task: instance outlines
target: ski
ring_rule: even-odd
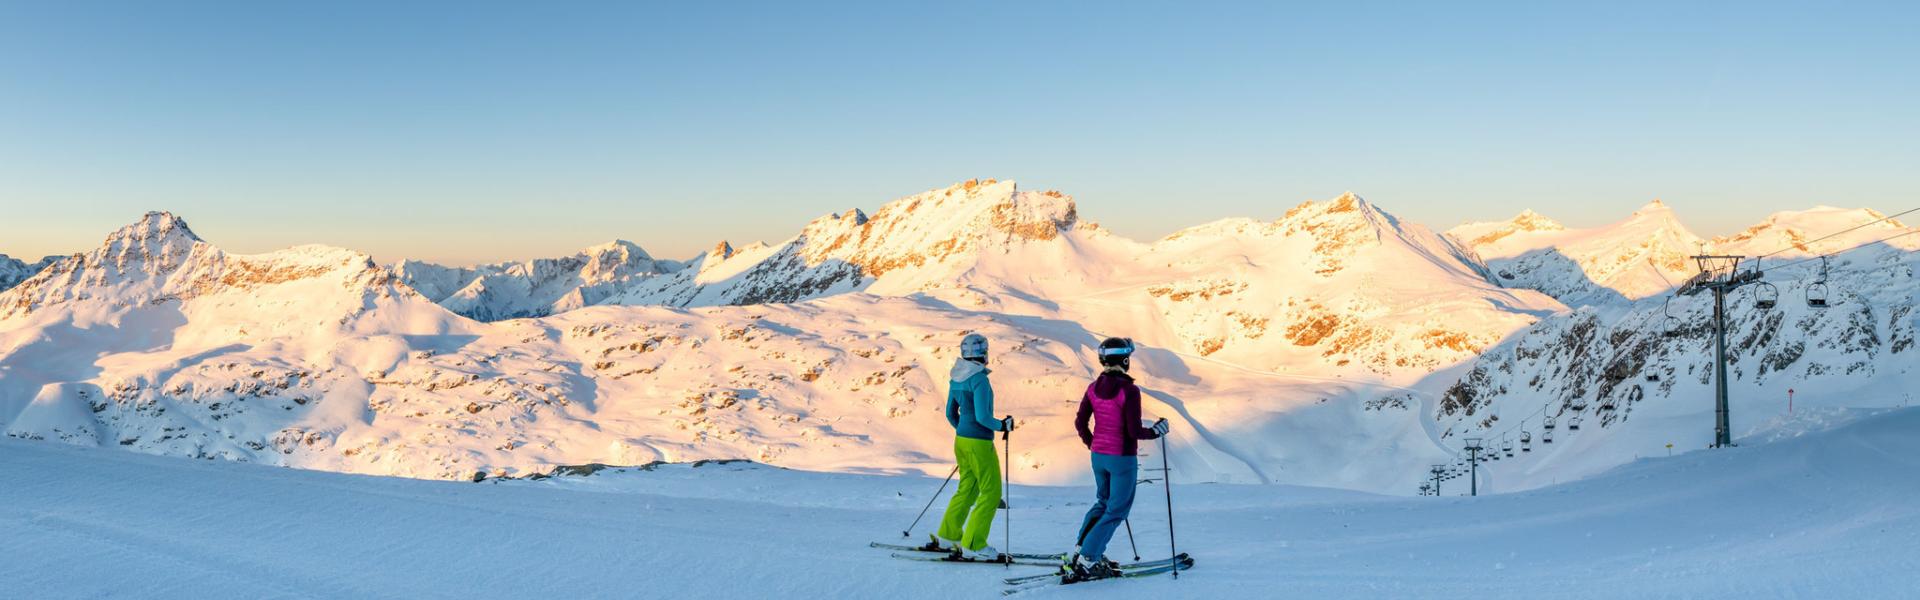
[[[914,546],[877,542],[871,542],[870,547],[875,548],[899,551],[918,552],[932,554],[948,554],[944,551],[930,550],[922,546]],[[1045,554],[1023,553],[1004,553],[1007,555],[1017,559],[1050,560],[1061,562],[1066,555],[1065,553]]]
[[[1009,596],[1029,591],[1057,585],[1070,585],[1082,583],[1090,583],[1109,580],[1146,577],[1168,573],[1176,570],[1174,565],[1168,564],[1159,566],[1123,571],[1119,576],[1098,579],[1079,581],[1067,581],[1062,576],[1054,575],[1044,580],[1035,580],[1003,591],[1003,596]],[[1189,558],[1182,561],[1179,565],[1178,570],[1190,570],[1193,565],[1193,559]]]
[[[1030,575],[1005,578],[1005,582],[1010,585],[1016,585],[1036,581],[1052,579],[1057,579],[1063,574],[1059,572],[1050,572]],[[1123,572],[1147,568],[1163,566],[1173,563],[1176,559],[1159,559],[1146,561],[1118,564],[1118,568]],[[1187,553],[1183,553],[1176,558],[1184,565],[1183,569],[1192,565],[1192,559]]]
[[[1061,563],[1058,557],[1039,559],[1012,557],[1002,561],[971,560],[955,557],[951,555],[920,552],[895,552],[890,555],[894,558],[926,562],[965,564],[1000,565],[1051,566],[1058,567]]]

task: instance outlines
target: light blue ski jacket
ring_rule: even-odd
[[[950,388],[946,409],[947,419],[960,437],[989,440],[993,440],[993,432],[1003,430],[1003,424],[993,416],[993,393],[988,377],[990,370],[975,362],[960,358],[954,365],[950,374]]]

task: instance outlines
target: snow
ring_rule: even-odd
[[[631,243],[613,242],[560,259],[511,263],[480,275],[411,262],[385,269],[355,251],[311,245],[258,255],[228,255],[168,213],[150,213],[84,254],[54,263],[0,297],[0,428],[15,437],[356,473],[448,479],[532,475],[568,465],[745,458],[789,468],[882,474],[945,473],[944,374],[960,336],[975,330],[995,339],[995,383],[1005,410],[1032,424],[1014,466],[1025,482],[1083,482],[1077,439],[1065,424],[1094,367],[1092,347],[1105,335],[1128,335],[1144,346],[1136,368],[1148,393],[1147,411],[1195,433],[1173,449],[1180,482],[1281,483],[1412,494],[1430,464],[1459,461],[1461,437],[1540,433],[1540,417],[1585,415],[1583,431],[1492,465],[1488,486],[1510,492],[1588,476],[1674,445],[1697,449],[1710,421],[1703,301],[1630,298],[1670,276],[1651,269],[1693,239],[1659,202],[1611,227],[1571,231],[1538,214],[1436,234],[1352,194],[1296,205],[1274,220],[1230,219],[1193,227],[1148,244],[1125,239],[1083,221],[1072,196],[984,179],[908,196],[867,212],[855,209],[824,216],[781,244],[726,245],[686,263],[655,260]],[[1915,382],[1914,238],[1844,254],[1831,265],[1836,308],[1818,312],[1799,302],[1816,265],[1770,263],[1768,277],[1789,301],[1771,313],[1734,310],[1735,434],[1763,435],[1787,388],[1799,388],[1806,408],[1893,407]],[[1776,215],[1740,236],[1712,242],[1728,248],[1758,247],[1879,220],[1879,212],[1823,208]],[[1887,221],[1817,245],[1866,243],[1908,229]],[[1515,279],[1499,275],[1523,261],[1548,254],[1570,258]],[[1667,313],[1692,325],[1662,336]],[[479,321],[525,309],[543,317]]]
[[[1000,408],[1025,423],[1013,443],[1017,549],[1052,543],[1042,532],[1072,531],[1086,491],[1089,476],[1071,417],[1103,336],[1134,337],[1146,415],[1175,423],[1170,455],[1186,533],[1208,554],[1192,582],[1127,582],[1126,594],[1233,595],[1276,580],[1309,597],[1880,595],[1913,587],[1913,497],[1911,432],[1920,322],[1920,235],[1872,210],[1825,207],[1780,213],[1737,235],[1701,241],[1658,201],[1611,226],[1572,230],[1536,213],[1437,234],[1352,194],[1298,204],[1274,219],[1222,219],[1143,244],[1084,221],[1072,196],[977,180],[818,218],[779,244],[726,244],[684,263],[654,259],[632,243],[613,242],[566,257],[463,269],[409,262],[384,268],[356,251],[312,245],[253,255],[227,254],[168,212],[149,213],[85,253],[42,262],[0,298],[0,461],[28,485],[0,488],[0,532],[57,549],[0,567],[0,583],[89,597],[133,580],[72,578],[71,566],[113,555],[162,595],[329,596],[548,595],[685,595],[724,577],[751,595],[918,595],[997,589],[995,577],[885,559],[863,545],[915,512],[951,464],[943,380],[963,334],[988,335]],[[1749,287],[1728,300],[1734,449],[1702,453],[1712,429],[1708,300],[1670,295],[1697,249],[1772,256],[1762,265],[1781,306],[1760,311]],[[1431,464],[1460,466],[1463,437],[1511,440],[1534,433],[1534,449],[1480,466],[1481,500],[1384,497],[1415,492]],[[605,472],[591,477],[525,480],[593,463],[627,465],[746,458],[760,463]],[[1825,272],[1834,306],[1817,310],[1803,302],[1822,266],[1806,257],[1842,250]],[[676,558],[671,576],[581,577],[659,566]],[[1553,445],[1539,441],[1547,415],[1561,421]],[[1159,535],[1143,502],[1136,534]],[[397,481],[368,475],[496,483]]]
[[[155,598],[252,597],[461,598],[554,597],[832,597],[901,598],[993,597],[1003,577],[1039,568],[917,563],[892,559],[866,542],[895,540],[939,482],[937,478],[803,472],[742,463],[607,470],[591,476],[473,484],[338,474],[216,461],[194,461],[0,438],[0,466],[11,483],[0,487],[0,537],[16,550],[0,563],[0,595],[40,599],[136,595]],[[1033,591],[1029,597],[1273,597],[1337,598],[1906,597],[1919,587],[1920,479],[1900,475],[1920,471],[1920,408],[1853,414],[1843,424],[1737,448],[1642,459],[1585,480],[1513,494],[1458,497],[1464,482],[1450,482],[1443,498],[1406,498],[1283,485],[1175,485],[1172,492],[1181,548],[1199,561],[1177,581],[1164,577]],[[1012,550],[1041,551],[1065,547],[1089,498],[1085,488],[1014,486]],[[1132,521],[1143,558],[1166,554],[1166,503],[1144,487]],[[1115,553],[1131,559],[1125,540],[1115,539]]]
[[[1712,443],[1712,300],[1709,296],[1671,297],[1671,293],[1611,307],[1588,307],[1552,316],[1519,331],[1471,362],[1443,394],[1436,418],[1443,438],[1456,447],[1466,436],[1516,441],[1523,430],[1536,437],[1534,449],[1486,466],[1502,490],[1523,489],[1590,475],[1641,456],[1663,453],[1668,443],[1680,449],[1700,448]],[[1818,262],[1770,263],[1764,280],[1779,291],[1779,306],[1767,311],[1755,306],[1753,285],[1728,297],[1729,388],[1731,423],[1736,443],[1782,435],[1798,427],[1785,416],[1790,389],[1800,412],[1906,406],[1920,385],[1914,354],[1920,325],[1914,311],[1920,288],[1915,272],[1920,255],[1897,243],[1869,244],[1910,229],[1890,221],[1819,243],[1817,251],[1849,250],[1833,258],[1828,280],[1835,299],[1832,308],[1813,309],[1804,302],[1809,286],[1818,276]],[[1832,232],[1880,220],[1878,212],[1822,209],[1777,214],[1738,237],[1716,241],[1709,249],[1759,254],[1788,248],[1782,240],[1818,238],[1793,232]],[[1539,444],[1547,415],[1560,421],[1554,445]],[[1566,422],[1576,415],[1585,419],[1580,432],[1566,430]],[[1797,261],[1807,256],[1790,249],[1779,255]]]

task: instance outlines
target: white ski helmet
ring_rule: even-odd
[[[964,337],[960,344],[961,358],[982,358],[986,357],[988,350],[988,339],[984,336],[977,333],[972,333]]]

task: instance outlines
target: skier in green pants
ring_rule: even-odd
[[[1001,478],[999,461],[992,441],[994,432],[1009,432],[1015,427],[1011,415],[997,420],[993,418],[993,394],[988,377],[990,370],[986,368],[988,340],[980,334],[969,334],[961,341],[961,358],[956,361],[951,371],[949,396],[946,408],[947,419],[956,431],[954,446],[960,482],[930,547],[952,552],[964,560],[1003,561],[1000,551],[987,544],[992,522],[1001,501]]]

